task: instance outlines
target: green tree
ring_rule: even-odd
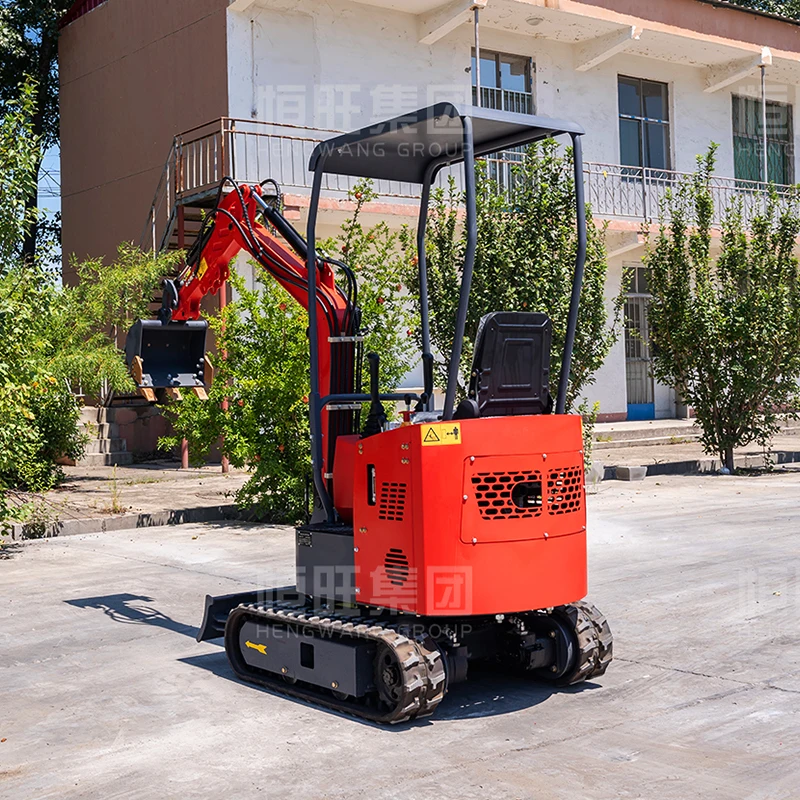
[[[777,428],[782,410],[797,407],[797,382],[800,377],[800,276],[794,249],[800,226],[797,196],[781,202],[774,193],[767,195],[763,212],[746,225],[741,201],[735,202],[725,211],[719,255],[715,260],[711,255],[712,227],[715,211],[710,184],[715,162],[716,144],[698,160],[698,171],[665,200],[669,222],[662,221],[657,235],[649,242],[644,261],[650,270],[649,284],[652,294],[648,315],[656,378],[675,387],[684,400],[694,408],[707,452],[718,454],[726,468],[734,470],[733,448],[755,441],[765,447]]]
[[[75,265],[77,285],[61,289],[58,312],[53,314],[50,325],[50,337],[58,346],[53,365],[55,373],[75,387],[80,386],[84,394],[99,398],[102,404],[115,392],[131,392],[136,390],[119,346],[121,338],[135,319],[150,316],[149,303],[158,290],[163,275],[174,274],[182,258],[180,252],[168,252],[154,257],[131,244],[125,243],[119,246],[117,257],[113,263],[105,264],[100,260],[92,260]]]
[[[364,337],[363,353],[377,352],[380,356],[381,391],[394,391],[407,372],[417,349],[413,336],[416,318],[414,301],[409,301],[407,290],[403,282],[408,271],[410,242],[410,231],[405,227],[399,232],[393,231],[382,221],[365,230],[361,221],[365,205],[379,198],[368,179],[359,182],[349,191],[348,198],[355,206],[352,216],[344,222],[339,235],[321,242],[319,249],[333,257],[339,257],[353,269],[358,283],[358,305],[362,311],[361,333]],[[365,358],[362,367],[362,387],[369,387],[368,363]]]
[[[36,189],[36,178],[38,170],[37,158],[39,139],[34,133],[31,120],[35,102],[35,89],[29,80],[20,86],[16,99],[7,103],[0,124],[0,274],[7,271],[18,254],[32,215],[27,200]]]
[[[564,155],[553,141],[527,147],[522,162],[514,168],[508,188],[502,188],[488,176],[485,163],[476,166],[478,236],[475,266],[460,369],[462,393],[466,389],[476,333],[481,316],[492,311],[528,311],[545,313],[552,319],[553,333],[550,380],[553,395],[558,384],[566,329],[577,241],[574,190],[571,153]],[[465,246],[465,235],[459,219],[459,207],[464,198],[451,182],[449,192],[435,191],[427,231],[427,252],[432,345],[438,352],[436,375],[438,386],[445,387]],[[611,326],[604,296],[607,267],[602,231],[596,227],[587,208],[588,240],[585,275],[567,398],[569,409],[590,384],[618,335],[621,299],[614,301]],[[413,269],[409,278],[418,292],[417,278]]]
[[[729,0],[730,4],[744,7],[793,19],[800,19],[800,0]]]
[[[32,134],[39,146],[33,150],[37,177],[45,151],[58,142],[59,131],[58,84],[57,62],[58,22],[72,4],[72,0],[0,0],[0,109],[4,114],[10,104],[17,101],[19,86],[31,79],[37,88],[33,102],[30,120]],[[22,246],[23,257],[30,261],[35,257],[40,216],[38,212],[38,185],[35,181],[25,198],[25,216],[28,223]]]

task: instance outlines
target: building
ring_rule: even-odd
[[[800,24],[711,0],[335,0],[300,0],[79,0],[65,18],[60,45],[62,124],[63,241],[65,254],[111,257],[118,241],[129,238],[149,246],[188,244],[214,184],[226,173],[243,182],[275,177],[285,186],[290,214],[302,224],[309,188],[307,158],[316,140],[439,100],[472,101],[477,77],[472,8],[480,6],[481,98],[484,105],[575,120],[585,126],[586,185],[595,216],[608,223],[609,298],[619,291],[623,267],[639,265],[643,249],[641,228],[657,217],[660,197],[714,140],[720,144],[715,190],[723,200],[737,194],[755,209],[762,191],[761,78],[766,76],[768,178],[780,185],[794,184],[797,166],[793,115],[800,83]],[[674,416],[679,410],[672,389],[652,383],[646,339],[647,279],[642,267],[637,268],[626,304],[627,334],[616,344],[590,392],[605,420]],[[413,220],[413,185],[378,185],[383,198],[372,210],[393,225]],[[331,234],[346,216],[345,185],[332,179],[327,185],[320,234]]]

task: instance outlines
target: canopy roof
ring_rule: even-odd
[[[451,103],[440,103],[374,125],[321,142],[312,152],[309,170],[359,177],[422,183],[428,168],[463,161],[464,118],[472,118],[475,156],[480,156],[562,134],[582,135],[585,130],[575,123],[532,115],[513,113],[471,106],[457,106]]]

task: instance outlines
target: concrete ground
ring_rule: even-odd
[[[0,798],[294,798],[535,798],[539,800],[649,799],[794,800],[800,796],[800,539],[797,526],[800,473],[752,477],[665,477],[634,484],[606,481],[590,499],[590,598],[608,615],[615,635],[615,659],[605,677],[582,687],[557,692],[523,680],[489,676],[453,688],[433,719],[388,730],[279,697],[234,680],[219,644],[194,642],[204,595],[286,583],[292,579],[293,537],[289,530],[228,523],[143,529],[38,541],[19,546],[0,565]]]

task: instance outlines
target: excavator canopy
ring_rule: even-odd
[[[392,119],[323,141],[312,152],[309,168],[313,173],[324,162],[324,172],[358,177],[416,183],[423,183],[428,169],[464,161],[464,119],[471,119],[474,156],[478,157],[563,134],[583,135],[583,127],[571,122],[532,115],[512,113],[479,107],[466,106],[460,107],[450,103],[440,103]]]

